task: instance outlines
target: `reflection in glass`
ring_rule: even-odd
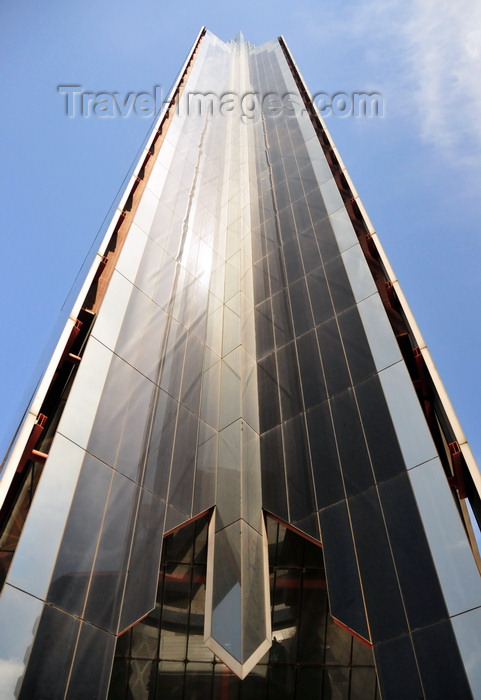
[[[108,700],[127,697],[131,700],[169,698],[183,700],[225,700],[319,700],[328,698],[374,700],[379,699],[372,651],[333,622],[329,612],[322,548],[267,517],[273,643],[270,649],[246,678],[241,681],[203,645],[206,557],[206,537],[209,515],[189,524],[165,539],[161,564],[156,607],[145,619],[119,638]]]

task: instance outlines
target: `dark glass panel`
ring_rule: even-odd
[[[291,199],[286,179],[276,181],[275,188],[275,194],[277,206],[277,210],[279,211],[290,205]]]
[[[146,376],[152,379],[156,376],[159,359],[159,350],[161,346],[167,314],[146,296],[134,287],[132,291],[128,307],[125,313],[115,348],[116,353]]]
[[[207,310],[209,295],[208,289],[200,282],[196,280],[194,283],[194,289],[191,301],[191,314],[189,323],[189,327],[192,333],[197,336],[202,343],[205,341],[205,337],[207,321]]]
[[[268,668],[268,679],[267,700],[289,700],[295,697],[296,687],[296,670],[294,666],[285,664],[274,664]]]
[[[344,490],[336,444],[333,429],[329,406],[326,402],[309,411],[306,414],[311,455],[318,507],[322,508],[332,504],[344,498]]]
[[[299,520],[292,521],[292,525],[302,533],[320,542],[320,532],[318,516],[317,512],[315,513],[311,513],[310,515]]]
[[[265,700],[267,687],[267,666],[265,665],[258,664],[247,676],[240,684],[240,700]]]
[[[184,363],[184,359],[186,340],[186,329],[170,317],[168,324],[168,335],[160,384],[161,388],[178,400]]]
[[[297,670],[296,679],[296,691],[295,700],[323,700],[329,696],[323,692],[323,670],[322,668],[299,667]],[[324,671],[325,675],[329,672]]]
[[[352,388],[331,398],[331,404],[334,426],[347,497],[370,487],[374,482],[374,477],[369,458],[357,407]]]
[[[128,700],[148,700],[155,697],[155,689],[156,663],[150,660],[132,659],[129,667]]]
[[[333,667],[341,665],[345,666],[349,666],[351,662],[352,642],[352,635],[346,632],[332,617],[327,617],[325,661],[326,665]]]
[[[405,700],[409,698],[417,700],[425,697],[420,681],[417,665],[410,636],[403,635],[374,646],[374,650],[381,696],[395,700]],[[442,695],[438,697],[448,697]]]
[[[152,494],[142,489],[140,503],[135,528],[122,609],[120,631],[124,630],[142,617],[154,607],[157,585],[157,574],[159,567],[165,510],[165,503]]]
[[[295,201],[292,206],[297,230],[299,234],[311,228],[312,224],[310,215],[309,210],[306,199],[302,195],[302,198]]]
[[[282,421],[288,420],[302,411],[302,398],[300,389],[299,374],[296,351],[294,342],[279,349],[277,353],[277,358],[279,373],[279,382],[281,409]]]
[[[360,571],[370,628],[373,642],[394,637],[407,631],[407,624],[392,554],[384,523],[376,488],[374,487],[349,499],[349,506]]]
[[[350,695],[350,700],[365,700],[365,698],[371,698],[375,697],[377,679],[375,669],[373,666],[363,668],[359,668],[353,667],[351,670]],[[372,659],[372,651],[371,654]]]
[[[281,257],[280,251],[278,248],[268,254],[268,263],[271,294],[273,295],[283,290],[286,284]]]
[[[276,346],[280,347],[294,338],[290,310],[287,298],[287,290],[286,290],[273,296],[272,300],[274,327],[274,331]]]
[[[212,663],[186,663],[185,688],[185,693],[183,697],[190,700],[210,700],[212,691],[213,679],[213,667]]]
[[[280,228],[281,238],[284,243],[295,238],[296,232],[292,210],[291,206],[289,206],[280,211],[278,215]]]
[[[376,374],[366,381],[359,384],[354,388],[373,466],[377,481],[382,481],[393,477],[406,469],[386,402],[380,383],[379,378]]]
[[[380,498],[406,609],[411,629],[425,626],[448,616],[446,608],[429,547],[408,477],[405,473],[378,486]]]
[[[327,666],[324,671],[323,678],[323,697],[334,697],[345,698],[349,697],[350,669],[341,666],[333,667]]]
[[[239,700],[240,685],[241,681],[230,671],[222,664],[218,664],[214,668],[215,673],[214,678],[212,700]]]
[[[132,629],[120,635],[117,639],[116,650],[115,649],[116,656],[125,657],[129,656],[130,654],[132,631]]]
[[[215,501],[216,477],[218,446],[217,434],[198,447],[196,465],[193,514],[197,514],[214,505]]]
[[[327,219],[327,213],[321,193],[319,189],[316,188],[306,195],[306,199],[314,226],[317,234],[318,232],[318,227],[319,223]],[[320,244],[321,256],[323,252],[323,248]],[[333,234],[332,237],[335,242]],[[326,237],[326,243],[327,241],[327,235]]]
[[[203,345],[191,334],[189,334],[186,350],[186,358],[182,381],[181,396],[181,402],[194,413],[198,414],[199,406],[202,373],[203,359]]]
[[[307,292],[306,279],[303,277],[289,286],[289,292],[292,310],[292,314],[296,338],[309,330],[314,326],[309,297]]]
[[[108,494],[113,473],[112,469],[87,454],[84,460],[63,537],[47,597],[48,601],[77,615],[82,613]]]
[[[293,148],[288,127],[288,123],[285,117],[285,113],[288,108],[284,101],[284,109],[277,124],[277,133],[282,154],[282,160],[287,176],[289,177],[296,167],[296,161],[293,152]],[[276,81],[278,86],[280,82]]]
[[[128,659],[120,658],[117,655],[114,660],[110,681],[108,700],[124,700],[126,697],[128,682],[130,665]]]
[[[301,520],[316,510],[311,467],[307,447],[307,440],[304,420],[302,416],[298,416],[282,424],[283,434],[285,459],[290,519],[293,522]]]
[[[297,167],[297,161],[295,155],[292,151],[290,140],[287,135],[284,144],[284,155],[283,162],[285,171],[287,176]],[[286,123],[284,120],[283,125],[284,129]]]
[[[194,480],[194,472],[197,440],[198,418],[182,406],[180,406],[178,415],[169,489],[168,503],[187,515],[191,514]]]
[[[149,412],[151,405],[151,397],[157,391],[157,387],[136,371],[132,370],[129,385],[130,393],[122,425],[118,427],[119,440],[118,453],[115,464],[117,470],[138,483],[142,481],[142,473],[144,467],[142,449],[144,442],[145,436],[148,431],[150,419]]]
[[[79,620],[51,606],[45,605],[39,624],[19,695],[19,700],[63,700],[66,688],[80,624]]]
[[[320,350],[325,374],[328,393],[329,396],[335,395],[349,387],[351,383],[343,347],[341,341],[336,320],[334,318],[320,325],[317,331]]]
[[[191,588],[191,566],[173,563],[169,563],[165,565],[164,576],[164,584],[162,602],[161,636],[160,647],[160,658],[173,661],[182,661],[186,658],[187,648],[187,635]]]
[[[154,658],[158,656],[159,638],[158,628],[160,621],[160,610],[157,605],[149,614],[131,628],[132,642],[129,655],[133,658]]]
[[[289,129],[292,145],[296,152],[296,157],[301,162],[303,158],[303,154],[307,155],[307,151],[304,144],[304,137],[298,126],[297,119],[294,118],[295,115],[290,113],[290,110],[286,110],[286,117],[287,115],[286,123]],[[292,95],[293,112],[303,106],[303,102],[299,95]]]
[[[119,443],[129,399],[129,391],[134,370],[125,362],[117,356],[113,355],[94,421],[87,447],[87,450],[111,466],[115,466]]]
[[[278,140],[275,136],[275,132],[273,132],[269,139],[269,161],[274,165],[279,163],[282,168],[282,152]]]
[[[280,410],[278,389],[275,354],[271,354],[259,361],[257,371],[259,399],[259,414],[260,432],[262,433],[274,427],[280,423]]]
[[[162,245],[165,243],[172,218],[172,210],[163,202],[159,202],[149,232],[149,237],[158,243]],[[148,262],[144,257],[142,263]],[[158,266],[158,261],[156,261],[156,262]]]
[[[335,310],[338,314],[355,304],[355,300],[344,265],[343,259],[339,256],[325,263],[325,271]]]
[[[273,352],[274,348],[274,331],[273,327],[271,303],[270,300],[266,300],[266,301],[258,305],[255,309],[256,346],[257,360]]]
[[[451,624],[448,619],[435,625],[422,629],[417,630],[412,633],[413,642],[426,698],[471,698],[472,696]]]
[[[262,231],[260,226],[255,228],[252,233],[252,256],[253,262],[259,261],[265,254],[265,247],[263,243],[263,236]]]
[[[306,539],[304,541],[304,556],[303,565],[305,569],[313,569],[317,570],[317,575],[324,580],[324,584],[317,586],[320,588],[326,589],[325,579],[324,560],[321,546]]]
[[[298,662],[303,663],[320,665],[324,662],[325,642],[325,631],[327,611],[327,591],[324,577],[320,577],[318,571],[312,571],[306,570],[303,575],[303,583],[300,617],[300,621],[298,645]]]
[[[299,242],[303,264],[306,274],[314,270],[320,266],[321,261],[317,244],[312,227],[305,229],[305,231],[299,235]]]
[[[283,247],[283,252],[287,276],[289,284],[291,284],[296,280],[303,276],[304,272],[303,268],[297,239],[285,243]]]
[[[274,214],[274,204],[272,191],[267,191],[262,194],[263,214],[265,220],[273,216]]]
[[[203,374],[201,398],[201,411],[202,419],[213,429],[218,429],[219,422],[220,402],[220,391],[221,361],[216,359],[218,357],[206,347],[205,351],[206,357],[206,361],[210,366]],[[221,309],[215,312],[215,317],[216,323],[221,323],[223,314]]]
[[[334,316],[334,309],[332,303],[323,267],[320,267],[307,275],[307,282],[312,305],[313,312],[316,325],[328,320]]]
[[[88,698],[105,698],[109,684],[112,660],[115,649],[116,637],[86,623],[82,623],[77,647],[70,677],[66,700],[84,700]]]
[[[153,299],[160,307],[167,310],[170,304],[170,301],[172,297],[172,290],[176,269],[176,263],[173,257],[165,253],[162,260],[162,271],[158,277]]]
[[[147,458],[144,477],[144,487],[152,491],[162,498],[166,499],[170,468],[178,405],[175,400],[163,391],[159,389],[155,398],[154,418],[147,451]]]
[[[323,262],[326,263],[339,256],[339,250],[329,217],[316,218],[316,214],[312,209],[310,196],[307,196],[310,202],[311,216],[312,216],[314,229],[320,252]],[[316,197],[319,193],[315,191],[311,194]]]
[[[373,664],[373,650],[371,646],[353,637],[352,640],[352,665],[367,666]]]
[[[311,163],[307,163],[300,171],[300,175],[303,185],[305,193],[309,193],[318,187],[317,179],[312,166]]]
[[[264,258],[253,265],[254,295],[256,305],[267,299],[270,295],[269,279],[266,261]]]
[[[284,467],[284,461],[281,430],[280,425],[262,435],[260,440],[263,507],[273,514],[287,521],[288,517],[286,485],[286,479]]]
[[[185,667],[183,663],[174,661],[161,661],[158,666],[157,689],[156,700],[183,700],[184,681]]]
[[[302,569],[283,569],[278,567],[275,574],[274,588],[271,601],[272,609],[272,624],[273,642],[270,649],[269,660],[271,665],[295,663],[297,656],[297,635],[284,637],[281,633],[285,629],[293,628],[297,630],[299,623],[299,617],[301,598],[301,583]],[[278,635],[279,639],[275,636],[277,630],[281,631]]]
[[[205,590],[206,570],[204,561],[203,565],[193,567],[191,601],[190,605],[189,628],[189,636],[188,643],[187,658],[191,661],[214,662],[214,654],[203,644],[204,630]]]
[[[276,217],[272,217],[266,221],[264,225],[265,239],[265,253],[268,254],[271,252],[277,252],[280,245],[279,235],[277,221]]]
[[[101,533],[100,539],[86,605],[85,619],[109,631],[117,632],[118,620],[122,598],[131,540],[137,510],[139,487],[129,480],[119,474],[115,474],[113,480]]]
[[[302,186],[302,182],[300,178],[300,175],[296,167],[296,169],[289,172],[289,179],[288,181],[290,198],[291,202],[296,203],[301,197],[303,200],[302,206],[307,213],[308,214],[306,203],[304,197],[304,191]],[[297,209],[294,203],[294,212],[298,231],[305,229],[300,227],[298,217],[296,213]]]
[[[302,569],[304,562],[304,558],[305,540],[292,530],[279,523],[278,542],[277,555],[276,562],[276,566],[285,569],[297,568]]]
[[[184,524],[189,517],[186,513],[180,511],[176,508],[169,504],[167,504],[164,531],[169,532],[175,529]]]
[[[304,403],[306,409],[316,405],[324,401],[327,397],[324,378],[315,331],[311,331],[296,340],[299,360],[300,373],[303,391]]]
[[[331,614],[342,623],[364,638],[369,639],[359,575],[349,517],[346,503],[343,501],[320,511],[321,533],[328,585]]]
[[[338,322],[341,336],[348,362],[353,384],[361,381],[374,374],[376,371],[369,344],[356,305],[338,316]]]
[[[210,514],[208,514],[195,521],[196,536],[194,550],[194,564],[206,564],[207,560],[207,543],[208,527],[210,519]]]

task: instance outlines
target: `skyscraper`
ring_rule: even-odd
[[[253,48],[240,36],[226,44],[202,29],[127,186],[3,470],[2,489],[0,688],[6,698],[119,698],[480,697],[481,583],[471,514],[481,517],[479,473],[404,297],[355,190],[282,38]]]

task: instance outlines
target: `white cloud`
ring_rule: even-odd
[[[432,144],[449,159],[457,158],[458,163],[479,163],[481,151],[481,3],[477,0],[406,0],[367,0],[359,3],[347,3],[341,7],[324,10],[312,4],[310,12],[298,13],[298,19],[305,23],[306,36],[328,47],[331,65],[340,61],[358,76],[364,71],[377,74],[385,96],[387,109],[415,112],[418,134],[424,141]]]
[[[447,149],[451,157],[456,151],[463,161],[478,159],[481,148],[481,82],[481,5],[475,0],[464,0],[454,3],[444,0],[412,0],[408,17],[403,28],[403,35],[405,39],[409,73],[412,79],[420,118],[421,134],[424,139]]]

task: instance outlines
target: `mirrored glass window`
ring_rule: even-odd
[[[203,639],[208,516],[204,516],[165,538],[159,578],[156,606],[149,615],[118,639],[108,700],[123,698],[131,700],[177,699],[222,700],[297,700],[326,698],[376,700],[380,699],[371,649],[355,639],[332,620],[329,611],[322,549],[271,519],[267,518],[268,548],[273,642],[270,649],[246,678],[241,681],[203,645]]]

